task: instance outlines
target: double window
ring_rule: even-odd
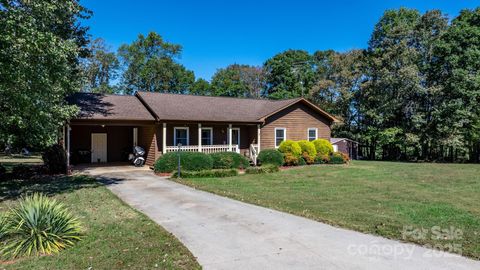
[[[183,145],[189,145],[189,128],[187,127],[174,127],[174,144],[175,146],[179,144],[179,143]]]
[[[213,143],[213,129],[210,127],[206,128],[201,128],[201,141],[202,145],[212,145]]]
[[[308,140],[311,141],[316,140],[318,137],[318,129],[316,128],[308,128],[307,132]]]
[[[281,143],[285,140],[286,140],[286,128],[275,128],[275,147],[278,148]]]

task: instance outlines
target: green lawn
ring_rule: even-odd
[[[77,245],[56,255],[49,256],[25,258],[10,262],[0,262],[0,268],[11,269],[199,269],[200,267],[190,252],[172,235],[145,216],[129,207],[112,194],[109,190],[92,179],[85,176],[73,176],[44,181],[39,180],[34,183],[22,181],[12,181],[0,183],[0,211],[4,211],[14,204],[19,197],[27,192],[41,191],[63,202],[73,213],[79,217],[84,228],[84,237]]]
[[[459,251],[464,255],[480,259],[480,164],[442,164],[356,161],[349,165],[325,165],[294,168],[267,175],[244,175],[221,179],[184,179],[176,181],[204,190],[243,201],[291,213],[338,226],[391,238],[431,245],[439,244],[446,250],[454,244],[461,246]],[[431,230],[434,225],[444,229],[459,228],[463,233],[462,239],[447,240],[443,239],[436,240]],[[409,231],[416,229],[426,229],[430,230],[424,239],[415,237],[403,237],[402,231],[405,227]]]
[[[8,156],[1,154],[0,157],[0,165],[4,166],[7,170],[7,172],[11,171],[12,167],[16,165],[22,164],[27,165],[42,165],[43,161],[41,155],[33,154],[31,156],[15,155]]]

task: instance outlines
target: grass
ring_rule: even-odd
[[[26,181],[10,181],[0,183],[0,212],[5,211],[11,206],[15,205],[17,199],[24,194],[39,191],[54,197],[65,204],[80,220],[84,229],[83,240],[77,243],[74,247],[67,249],[56,255],[48,256],[22,258],[14,261],[0,262],[0,268],[11,269],[156,269],[199,269],[200,267],[191,253],[173,236],[144,215],[132,209],[117,198],[104,186],[86,176],[74,176],[70,177],[60,177],[52,179],[38,179],[34,182]]]
[[[42,165],[43,161],[41,155],[33,154],[29,156],[27,156],[16,154],[8,156],[6,155],[1,154],[0,157],[0,164],[6,168],[7,172],[10,172],[13,167],[13,166],[21,164],[28,165]]]
[[[428,246],[437,246],[444,250],[462,254],[480,260],[480,164],[444,164],[356,161],[349,165],[328,165],[294,168],[276,173],[260,175],[245,175],[226,178],[180,179],[176,181],[207,191],[239,200],[279,210],[342,227],[399,240],[417,243]],[[433,226],[438,226],[442,229],[460,229],[463,233],[461,239],[435,239],[433,230],[439,229]],[[428,229],[427,234],[420,238],[401,233],[405,230],[410,232],[414,229]],[[461,246],[456,250],[452,250],[452,244]]]

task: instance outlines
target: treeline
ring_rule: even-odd
[[[280,99],[304,96],[338,117],[343,122],[334,128],[334,136],[351,138],[361,143],[361,155],[370,159],[446,161],[465,161],[478,162],[480,153],[480,118],[479,114],[480,88],[480,9],[464,10],[450,22],[447,16],[437,9],[421,14],[416,9],[387,10],[375,26],[367,48],[345,52],[319,51],[312,54],[302,50],[290,50],[277,54],[260,66],[234,64],[218,70],[209,82],[202,79],[195,80],[193,72],[188,70],[176,60],[181,54],[181,46],[166,42],[157,34],[140,35],[135,42],[120,47],[117,53],[105,51],[102,41],[95,41],[92,46],[93,57],[85,64],[90,83],[86,86],[87,91],[116,92],[129,94],[139,90],[207,95]],[[114,75],[118,75],[115,85],[110,84]]]

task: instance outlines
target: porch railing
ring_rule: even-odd
[[[224,152],[228,152],[229,150],[229,145],[203,145],[200,147],[197,145],[183,145],[180,147],[180,151],[196,152],[200,152],[200,148],[202,152],[209,153]],[[166,146],[166,152],[173,152],[178,151],[178,146]],[[240,151],[238,145],[232,145],[232,152],[236,152],[239,153]]]
[[[249,154],[250,158],[256,167],[257,164],[258,150],[258,144],[250,144]]]

